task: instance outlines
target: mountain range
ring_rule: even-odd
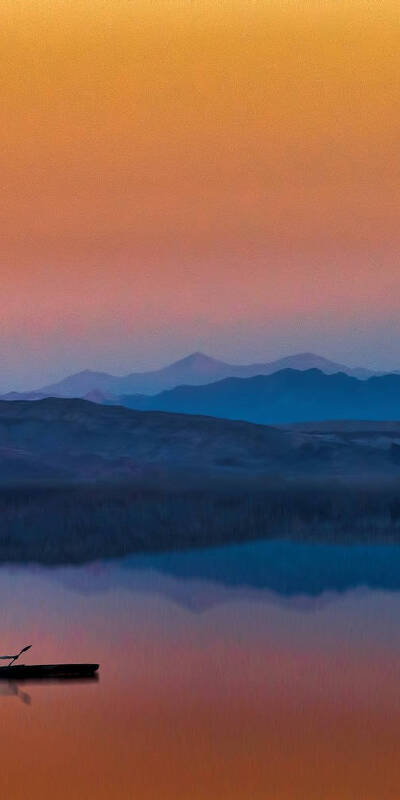
[[[153,396],[138,395],[121,397],[121,403],[129,408],[164,411],[245,420],[253,423],[274,425],[296,422],[331,420],[391,420],[400,418],[400,374],[391,374],[368,378],[363,381],[342,373],[328,375],[317,369],[303,371],[286,369],[268,376],[260,375],[250,378],[228,378],[221,381],[203,386],[180,386]]]
[[[2,397],[6,400],[16,400],[21,399],[34,400],[49,396],[62,397],[86,397],[95,401],[115,400],[122,395],[133,394],[153,394],[182,385],[204,385],[229,377],[237,377],[246,378],[258,375],[268,375],[287,368],[303,371],[315,368],[329,374],[340,372],[362,379],[370,378],[374,373],[361,367],[351,368],[311,353],[301,353],[270,362],[241,365],[227,363],[197,352],[159,370],[133,373],[120,377],[114,376],[107,373],[87,370],[71,375],[60,381],[43,387],[36,391],[24,393],[10,392]]]

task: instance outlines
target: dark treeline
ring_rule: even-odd
[[[121,485],[4,487],[0,489],[0,561],[28,561],[46,563],[74,563],[119,556],[134,552],[209,546],[217,544],[261,538],[292,537],[333,541],[400,541],[400,493],[396,484],[355,486],[312,484],[241,485],[237,483],[187,489],[153,488]]]

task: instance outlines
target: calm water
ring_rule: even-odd
[[[318,546],[275,542],[203,552],[136,558],[78,568],[55,569],[3,567],[0,571],[1,651],[6,653],[31,642],[35,646],[25,663],[77,660],[101,661],[100,682],[96,684],[0,684],[1,728],[0,790],[13,800],[21,798],[170,800],[393,800],[400,795],[400,548]]]

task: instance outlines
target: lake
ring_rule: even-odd
[[[100,661],[100,681],[85,683],[0,683],[2,769],[0,775],[1,792],[14,800],[57,798],[139,800],[392,800],[400,795],[400,546],[343,546],[274,541],[207,550],[136,557],[79,567],[4,566],[0,568],[1,654],[32,644],[24,663],[64,661]]]

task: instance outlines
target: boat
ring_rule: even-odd
[[[14,663],[22,654],[31,648],[31,645],[25,647],[17,654],[13,656],[0,656],[0,660],[8,660],[11,662],[6,666],[0,668],[0,679],[10,680],[41,679],[54,679],[58,680],[78,678],[94,678],[99,668],[99,664],[93,663],[72,663],[62,664],[32,665],[16,664]]]
[[[99,664],[81,663],[72,663],[70,664],[40,665],[16,665],[0,667],[0,679],[12,680],[39,679],[48,679],[89,678],[95,676],[99,668]]]

